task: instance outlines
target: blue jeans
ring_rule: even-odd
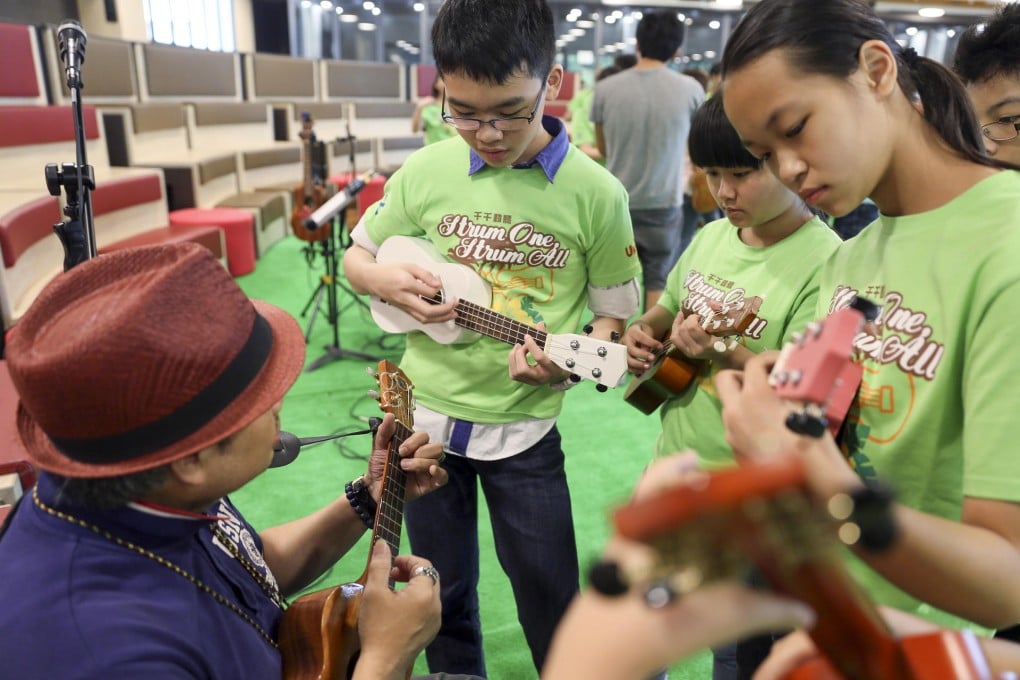
[[[683,249],[687,246],[693,234],[686,231],[681,206],[653,209],[631,209],[630,213],[637,252],[642,268],[645,290],[658,291],[664,290],[668,276]]]
[[[478,602],[479,558],[477,511],[479,481],[488,505],[497,557],[512,586],[518,615],[536,670],[542,668],[555,628],[579,586],[578,560],[569,494],[559,433],[555,426],[536,445],[516,455],[497,461],[477,461],[448,453],[444,466],[449,475],[449,484],[407,505],[404,516],[413,553],[430,559],[441,574],[442,626],[436,638],[425,650],[430,671],[486,676]]]

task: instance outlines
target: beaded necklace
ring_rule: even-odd
[[[221,594],[192,574],[178,565],[155,553],[132,542],[114,535],[98,526],[48,506],[39,498],[37,488],[33,488],[33,503],[43,511],[50,515],[91,531],[101,537],[115,544],[128,549],[149,559],[172,571],[190,582],[200,590],[208,594],[217,602],[235,613],[251,626],[274,648],[279,648],[278,644],[262,627],[257,621]],[[258,573],[257,569],[241,556],[236,547],[222,532],[218,527],[214,527],[213,532],[219,540],[244,567],[277,606],[283,606],[277,586]]]

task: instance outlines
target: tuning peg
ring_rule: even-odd
[[[378,379],[378,373],[373,367],[369,366],[365,366],[365,371],[367,374],[375,379]]]
[[[866,298],[855,296],[849,306],[854,309],[862,313],[867,321],[873,321],[877,318],[879,311],[879,306]]]
[[[786,426],[793,432],[815,438],[820,438],[826,430],[827,423],[824,419],[813,416],[805,412],[795,412],[788,415],[785,422]]]
[[[610,340],[615,343],[619,341],[621,337],[621,333],[617,331],[612,331],[610,335]]]
[[[577,383],[581,381],[581,377],[576,374],[572,374],[569,376],[569,380],[574,383]]]
[[[651,584],[645,592],[644,597],[647,604],[653,608],[662,608],[668,605],[677,598],[677,592],[667,581],[662,581]]]
[[[618,564],[611,561],[601,561],[594,564],[589,570],[589,582],[596,591],[607,596],[618,596],[627,592],[628,586],[624,579]]]
[[[608,388],[606,385],[602,384],[597,384],[595,389],[601,393],[602,393],[606,392]]]
[[[379,401],[381,397],[379,392],[375,390],[368,390],[367,393],[370,397],[377,401]]]
[[[593,325],[589,324],[587,324],[582,329],[585,335],[590,335],[593,331],[594,330]]]

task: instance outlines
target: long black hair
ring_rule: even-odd
[[[885,24],[865,0],[763,0],[750,9],[738,24],[725,47],[722,59],[723,78],[773,50],[782,48],[788,52],[789,63],[805,74],[820,74],[846,79],[858,69],[858,56],[861,45],[868,40],[879,40],[885,43],[895,55],[898,67],[898,85],[910,101],[920,100],[926,120],[949,147],[965,159],[985,166],[1002,167],[987,155],[976,115],[962,83],[950,70],[933,60],[919,56],[912,49],[900,47]]]

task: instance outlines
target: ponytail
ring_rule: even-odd
[[[963,84],[955,74],[938,62],[917,55],[913,48],[896,50],[899,69],[898,84],[910,99],[916,96],[922,105],[923,117],[936,131],[946,144],[964,158],[972,162],[989,166],[1000,166],[987,155],[977,117]]]
[[[791,62],[804,72],[820,74],[842,79],[848,78],[859,68],[858,57],[862,44],[870,40],[883,41],[896,56],[898,68],[898,85],[908,98],[921,102],[924,117],[948,147],[971,162],[994,167],[1007,167],[990,158],[985,151],[977,119],[963,85],[955,75],[939,63],[920,56],[911,48],[902,49],[896,42],[886,25],[864,0],[762,0],[747,12],[728,40],[722,58],[723,77],[776,49],[787,50]]]

